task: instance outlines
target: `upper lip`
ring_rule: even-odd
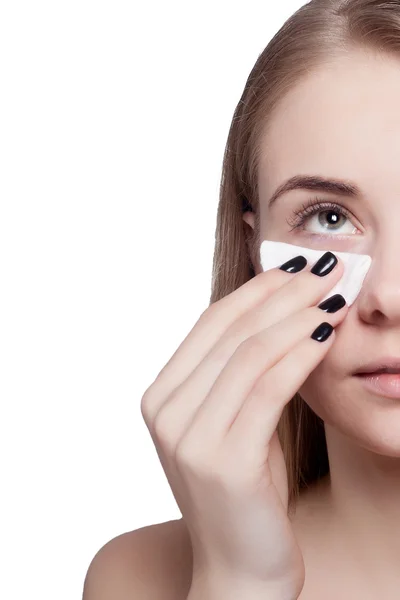
[[[371,373],[379,371],[383,371],[389,369],[394,371],[400,373],[400,358],[388,357],[382,357],[382,358],[375,360],[364,365],[354,372],[354,374],[367,373]]]

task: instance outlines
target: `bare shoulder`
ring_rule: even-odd
[[[192,570],[192,554],[189,534],[183,520],[179,519],[148,526],[122,534],[106,543],[96,554],[89,565],[84,584],[83,600],[150,600],[185,600],[190,589]]]

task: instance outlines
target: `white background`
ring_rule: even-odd
[[[285,1],[140,2],[119,0],[5,1],[0,9],[0,345],[1,555],[0,598],[10,599],[70,600],[81,597],[87,567],[100,546],[121,533],[181,516],[140,413],[142,395],[209,303],[217,205],[223,153],[233,112],[257,57],[286,19],[305,2]]]

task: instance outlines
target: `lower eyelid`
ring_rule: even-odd
[[[305,236],[310,238],[316,241],[320,240],[323,241],[327,239],[325,238],[328,238],[340,241],[342,240],[345,241],[349,241],[349,237],[350,238],[363,234],[358,233],[350,234],[342,235],[344,234],[337,234],[339,235],[332,234],[326,233],[328,234],[318,234],[310,232],[305,231]]]

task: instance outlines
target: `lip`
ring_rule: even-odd
[[[355,375],[364,386],[370,391],[380,396],[395,399],[400,399],[400,373],[396,374],[391,374],[383,373],[379,374],[369,373],[357,373]]]
[[[400,358],[392,357],[382,357],[376,360],[366,364],[361,367],[354,372],[353,375],[371,375],[378,376],[378,374],[373,372],[386,368],[396,369],[400,372]]]

